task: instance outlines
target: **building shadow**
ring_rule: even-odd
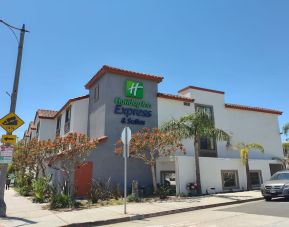
[[[16,226],[23,226],[27,225],[36,224],[37,222],[29,220],[29,219],[22,218],[16,217],[8,216],[1,219],[5,220],[9,220],[7,221],[12,220],[14,220],[23,222],[24,223],[20,224]]]

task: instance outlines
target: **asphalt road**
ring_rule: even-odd
[[[276,227],[289,227],[289,201],[284,199],[275,199],[270,202],[260,201],[247,203],[239,205],[234,205],[188,212],[140,220],[123,223],[120,223],[108,226],[132,226],[137,227],[141,226],[152,227],[193,227],[197,226],[206,227],[233,227],[246,226],[253,227],[257,226]]]

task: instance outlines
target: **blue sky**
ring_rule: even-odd
[[[200,1],[186,0],[175,1],[167,0],[127,0],[63,1],[0,0],[0,18],[20,28],[23,22],[31,32],[25,36],[25,42],[17,107],[17,113],[27,124],[34,118],[35,112],[38,108],[57,110],[70,98],[87,94],[84,85],[98,70],[104,64],[131,70],[165,76],[165,80],[158,86],[161,92],[176,94],[178,90],[188,85],[192,85],[225,91],[225,102],[264,107],[281,110],[285,113],[280,118],[280,126],[289,121],[289,76],[289,1],[249,0],[204,0]],[[17,43],[11,32],[4,26],[0,24],[0,116],[8,114],[10,101],[5,92],[11,92],[15,68],[17,49]],[[26,125],[15,132],[22,137]]]

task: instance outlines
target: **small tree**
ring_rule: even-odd
[[[172,133],[166,132],[161,131],[156,128],[153,129],[145,128],[140,131],[132,135],[132,138],[130,142],[130,148],[129,152],[131,157],[142,160],[146,165],[150,166],[152,177],[154,192],[156,193],[157,189],[156,172],[156,163],[159,158],[163,157],[167,157],[175,154],[178,149],[182,152],[185,151],[182,144],[177,140]],[[120,154],[123,153],[123,146],[121,141],[117,141],[116,149],[116,153]]]
[[[39,141],[39,140],[35,138],[30,141],[27,143],[22,142],[24,141],[19,142],[15,148],[15,151],[13,155],[13,165],[17,171],[22,173],[22,175],[26,173],[30,173],[35,179],[38,179],[40,172],[44,177],[45,175],[45,160],[53,151],[52,147],[53,147],[52,141],[48,140],[49,141]]]
[[[83,164],[89,152],[95,148],[96,148],[97,144],[107,138],[105,137],[98,139],[90,140],[86,135],[74,133],[70,133],[64,137],[57,137],[51,144],[51,145],[46,147],[46,152],[50,154],[46,160],[51,168],[61,171],[64,175],[67,187],[67,194],[71,196],[73,191],[72,188],[72,177],[74,176],[75,170],[76,165]]]
[[[258,152],[264,153],[264,149],[262,145],[254,143],[247,144],[243,143],[240,143],[234,148],[237,149],[240,151],[240,158],[243,165],[245,166],[246,170],[247,186],[247,190],[251,190],[252,188],[251,180],[250,176],[249,163],[249,152],[253,150],[256,151],[260,151]]]

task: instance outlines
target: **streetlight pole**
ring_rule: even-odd
[[[15,35],[14,31],[12,29],[21,31],[20,32],[20,39],[18,43],[18,52],[16,66],[14,81],[13,88],[11,95],[10,112],[15,113],[16,107],[17,98],[20,73],[22,57],[24,38],[25,32],[29,32],[26,29],[25,31],[25,27],[24,23],[21,29],[15,27],[8,24],[2,20],[0,20],[0,23],[2,23],[8,27],[14,34]],[[4,200],[4,196],[7,171],[8,164],[1,164],[0,167],[0,217],[5,217],[6,215],[6,204]]]
[[[25,25],[23,24],[20,35],[20,39],[18,47],[18,53],[16,67],[14,80],[13,89],[11,95],[11,101],[10,108],[10,112],[15,113],[16,108],[16,104],[18,92],[18,87],[19,83],[20,73],[22,58],[23,45],[24,41],[24,36],[26,31],[25,29]]]

